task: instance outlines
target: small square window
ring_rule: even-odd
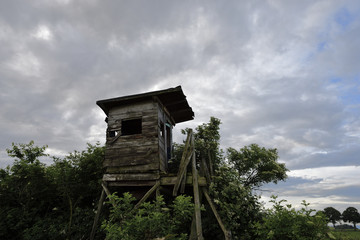
[[[112,130],[110,131],[109,132],[109,137],[116,137],[118,135],[118,131]]]
[[[122,120],[121,131],[121,135],[124,136],[128,135],[141,134],[142,132],[142,119],[140,118],[136,119],[124,120]]]

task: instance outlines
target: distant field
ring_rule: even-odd
[[[331,233],[335,236],[337,240],[360,240],[360,232],[358,229],[357,231],[351,230],[332,230]]]

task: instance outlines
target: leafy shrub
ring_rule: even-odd
[[[283,200],[277,201],[277,196],[272,196],[273,208],[267,210],[262,222],[257,222],[257,239],[272,239],[295,240],[293,239],[304,240],[328,239],[329,237],[326,217],[321,211],[313,215],[314,210],[308,208],[309,204],[304,201],[302,203],[303,207],[299,210],[295,210],[290,204],[283,205],[287,200]]]
[[[124,193],[123,197],[118,197],[115,193],[109,196],[111,205],[109,220],[105,220],[102,225],[102,228],[106,231],[106,240],[115,240],[119,239],[136,240],[153,239],[159,237],[164,237],[167,239],[187,239],[187,232],[190,228],[190,224],[194,209],[194,205],[191,201],[192,197],[179,195],[168,208],[165,204],[163,197],[159,196],[152,202],[145,202],[137,209],[134,208],[134,204],[135,198],[128,193]]]

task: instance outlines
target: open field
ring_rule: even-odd
[[[357,231],[351,230],[332,230],[331,233],[335,236],[337,240],[360,240],[360,232],[358,229]]]

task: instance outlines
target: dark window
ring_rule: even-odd
[[[166,138],[167,154],[167,159],[169,160],[171,158],[172,152],[171,153],[172,147],[172,138],[171,125],[168,123],[166,123]]]
[[[116,137],[118,133],[119,132],[111,130],[110,132],[109,130],[109,137]]]
[[[142,120],[140,117],[139,119],[123,120],[122,121],[121,134],[122,136],[127,135],[141,134],[142,132]]]
[[[160,133],[160,135],[163,139],[165,137],[164,134],[164,124],[161,120],[160,123],[159,127]]]

